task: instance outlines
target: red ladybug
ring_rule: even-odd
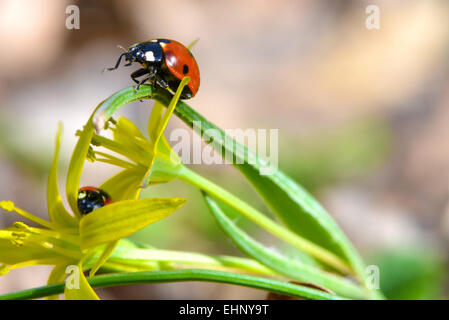
[[[95,187],[87,186],[79,189],[77,202],[78,208],[81,214],[87,214],[108,204],[112,203],[111,197],[104,191]]]
[[[131,74],[131,79],[138,84],[136,92],[142,84],[149,80],[152,85],[157,84],[174,92],[176,91],[181,81],[185,76],[189,76],[191,80],[181,93],[181,99],[189,99],[196,95],[200,84],[200,72],[196,61],[189,49],[179,42],[174,40],[162,39],[154,39],[137,43],[129,47],[129,49],[118,58],[115,67],[105,69],[111,71],[117,69],[120,64],[122,58],[124,57],[128,63],[124,66],[129,66],[134,62],[138,62],[142,67]],[[139,77],[144,77],[138,81]]]

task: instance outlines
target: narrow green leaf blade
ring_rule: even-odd
[[[273,176],[261,176],[258,168],[246,163],[245,164],[235,166],[250,182],[259,193],[270,208],[283,223],[292,230],[319,245],[335,253],[347,261],[343,243],[347,241],[336,224],[318,203],[314,198],[295,182],[278,170]]]
[[[203,193],[203,195],[209,208],[217,222],[223,230],[244,253],[250,257],[258,261],[264,265],[290,278],[304,282],[316,284],[327,288],[335,292],[340,295],[353,298],[363,298],[363,289],[340,277],[326,272],[296,260],[292,260],[273,251],[268,249],[256,241],[238,227],[225,214],[214,199]]]

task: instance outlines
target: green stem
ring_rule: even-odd
[[[275,222],[262,213],[228,191],[215,184],[209,180],[183,166],[178,172],[178,177],[184,181],[204,191],[214,197],[222,201],[277,237],[306,252],[329,265],[344,273],[352,273],[351,269],[346,263],[333,253],[303,238]]]
[[[227,272],[196,269],[183,269],[185,270],[165,271],[137,272],[96,276],[88,280],[89,284],[94,288],[98,288],[147,283],[153,283],[183,281],[204,281],[233,284],[243,286],[274,292],[279,294],[288,295],[309,299],[330,300],[340,300],[344,298],[315,289],[270,279]],[[64,283],[34,288],[8,294],[0,295],[0,300],[13,300],[34,299],[59,294],[64,292]]]

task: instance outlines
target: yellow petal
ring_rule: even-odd
[[[158,101],[155,101],[150,117],[148,124],[148,133],[151,141],[155,141],[156,138],[158,134],[158,130],[161,120],[164,108],[164,105]]]
[[[116,126],[113,130],[114,137],[114,141],[115,141],[125,146],[132,148],[138,148],[142,150],[146,150],[147,152],[151,152],[151,144],[135,125],[133,122],[123,117],[120,117],[117,122]]]
[[[67,267],[69,268],[65,270],[70,272],[66,280],[64,294],[66,300],[99,300],[99,298],[88,282],[82,271],[82,262],[76,266],[72,265]]]
[[[66,270],[66,268],[69,263],[63,263],[55,266],[52,270],[47,281],[47,285],[49,285],[63,282],[67,275]],[[44,299],[48,300],[57,300],[59,299],[59,295],[52,295],[54,296],[49,296]]]
[[[161,139],[164,140],[163,133],[176,106],[179,101],[182,92],[184,88],[188,83],[192,79],[187,76],[182,79],[179,85],[164,114],[162,116],[162,111],[161,104],[156,103],[152,113],[150,117],[149,126],[149,135],[151,139],[153,150],[153,156],[148,166],[147,172],[143,180],[142,187],[146,187],[150,184],[151,172],[156,157],[154,156],[159,148],[159,142]],[[167,148],[168,143],[164,142],[162,149]],[[169,146],[168,148],[170,151],[171,149]]]
[[[96,107],[80,134],[79,138],[72,155],[69,166],[68,171],[66,182],[66,195],[70,206],[72,210],[75,214],[77,218],[80,218],[81,216],[78,209],[77,202],[78,193],[80,180],[82,171],[94,132],[94,126],[92,119],[98,109],[102,106],[105,100]]]
[[[2,263],[10,265],[19,263],[30,260],[36,259],[51,258],[56,257],[56,254],[49,250],[45,250],[45,249],[27,246],[20,246],[13,244],[12,240],[12,231],[6,231],[0,230],[0,264]]]
[[[168,216],[185,203],[185,199],[175,198],[171,199],[157,198],[150,199],[130,200],[116,202],[98,209],[83,217],[80,222],[80,228],[81,248],[86,249],[98,245],[106,243],[126,237],[147,226]]]
[[[47,200],[49,217],[51,221],[60,226],[70,228],[74,228],[78,226],[76,220],[65,208],[62,202],[58,187],[58,164],[62,126],[63,125],[59,124],[58,129],[55,148],[55,152],[52,164],[50,170],[48,178],[47,187]]]
[[[77,204],[77,199],[81,175],[84,164],[89,148],[92,137],[94,132],[94,127],[90,118],[82,131],[78,141],[73,152],[69,165],[66,183],[66,193],[68,201],[72,210],[76,214],[77,218],[81,216],[78,209]]]
[[[140,185],[143,177],[146,171],[144,167],[139,166],[135,166],[135,167],[128,169],[122,171],[110,178],[101,185],[100,188],[109,194],[114,202],[117,202],[122,200],[137,199],[140,191]]]
[[[184,88],[189,82],[191,79],[187,76],[182,79],[175,93],[168,106],[166,111],[162,117],[158,125],[157,129],[155,133],[155,138],[153,141],[153,145],[154,151],[156,151],[158,142],[164,131],[173,112],[176,107],[177,103],[178,103],[182,92]]]
[[[120,240],[116,240],[106,245],[101,254],[101,255],[95,263],[90,272],[89,277],[93,277],[100,267],[104,264],[115,248],[118,244]]]

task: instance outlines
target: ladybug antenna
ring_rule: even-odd
[[[125,52],[129,51],[128,50],[122,46],[121,45],[117,45],[117,47],[121,49]]]

